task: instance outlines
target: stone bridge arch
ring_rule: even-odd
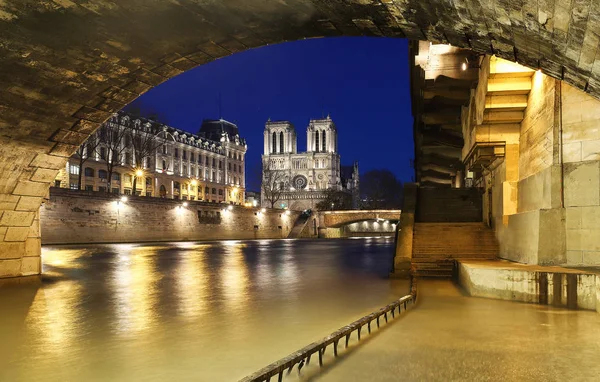
[[[0,3],[0,191],[0,277],[36,274],[40,272],[39,207],[58,171],[77,147],[109,116],[151,88],[191,68],[233,53],[260,46],[298,39],[334,36],[370,36],[403,37],[453,45],[519,62],[567,82],[597,97],[599,93],[600,63],[596,56],[600,32],[600,7],[594,3],[526,0],[522,2],[472,0],[463,2],[400,0],[353,0],[333,2],[325,0],[290,0],[283,2],[256,0],[189,0],[167,1],[125,0],[114,2],[95,0],[5,0]]]
[[[323,211],[318,213],[321,217],[320,226],[324,228],[339,228],[343,226],[358,222],[369,221],[398,221],[400,218],[401,210],[351,210],[349,211]]]

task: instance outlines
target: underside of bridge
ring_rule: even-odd
[[[78,146],[108,117],[149,89],[191,68],[233,53],[256,47],[298,39],[334,36],[377,36],[407,38],[445,44],[469,50],[462,51],[470,74],[482,62],[482,54],[495,55],[542,71],[596,97],[600,94],[600,62],[596,55],[600,31],[600,7],[596,3],[555,0],[544,2],[528,0],[517,3],[509,1],[486,2],[478,0],[462,2],[395,0],[355,0],[345,1],[311,0],[268,1],[260,0],[188,0],[166,1],[126,0],[116,2],[97,0],[5,0],[0,2],[0,215],[0,276],[7,277],[40,273],[40,250],[38,209],[58,171]],[[457,156],[462,141],[455,116],[469,86],[440,75],[434,82],[423,77],[422,129],[419,133],[418,180],[447,185],[463,167]]]

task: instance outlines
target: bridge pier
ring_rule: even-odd
[[[60,168],[64,167],[70,149],[76,146],[68,146],[67,151],[61,143],[37,143],[14,140],[0,139],[0,203],[0,278],[37,275],[41,273],[41,242],[39,212],[39,208]],[[58,150],[66,151],[59,156],[51,154],[58,154]]]
[[[409,278],[410,276],[412,257],[413,232],[415,216],[415,212],[417,192],[417,185],[413,183],[406,183],[404,186],[404,199],[403,208],[397,228],[396,237],[396,245],[393,268],[391,277],[398,278]]]

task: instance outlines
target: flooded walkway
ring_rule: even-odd
[[[329,367],[324,368],[320,375],[306,376],[307,380],[338,381],[523,381],[585,381],[600,380],[600,315],[594,312],[559,309],[543,306],[477,298],[465,297],[450,281],[421,281],[419,285],[419,302],[415,308],[352,349]]]

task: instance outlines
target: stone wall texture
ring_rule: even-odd
[[[234,206],[230,212],[224,205],[188,201],[188,206],[183,206],[182,201],[167,199],[140,197],[130,197],[126,202],[117,204],[120,197],[94,192],[87,192],[53,189],[49,200],[40,209],[42,240],[42,244],[71,244],[88,243],[165,241],[286,238],[299,215],[296,211],[287,215],[284,211],[267,209],[265,213],[261,213],[260,209]],[[219,212],[220,218],[214,216]]]

